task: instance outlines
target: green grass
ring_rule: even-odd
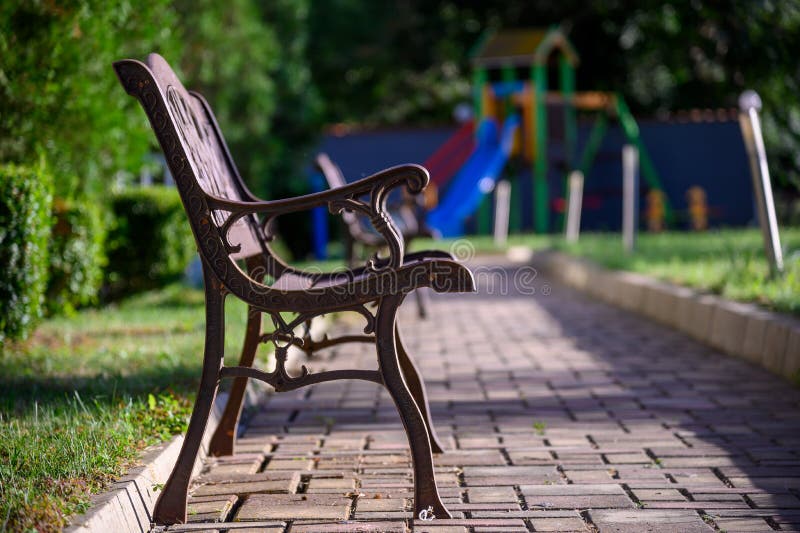
[[[504,254],[510,247],[522,246],[540,249],[552,246],[555,238],[548,235],[516,234],[509,236],[505,245],[497,246],[492,236],[487,235],[471,236],[438,240],[428,239],[419,239],[412,242],[411,251],[432,249],[448,251],[461,260],[472,253],[479,255],[486,254]]]
[[[608,268],[638,272],[740,301],[754,302],[771,309],[800,315],[800,228],[782,228],[781,235],[782,245],[785,251],[785,271],[782,276],[770,278],[760,233],[757,229],[711,231],[702,233],[684,233],[640,234],[635,253],[624,254],[619,234],[584,234],[577,245],[569,245],[560,240],[554,240],[553,246],[567,252],[588,258]]]
[[[81,312],[70,318],[59,318],[45,322],[28,342],[7,348],[0,358],[0,531],[56,531],[65,526],[70,515],[87,510],[90,492],[95,494],[132,464],[143,447],[166,439],[185,430],[201,371],[203,343],[204,308],[202,291],[174,285],[163,290],[146,293],[113,306]],[[243,305],[230,299],[227,308],[227,355],[238,355],[247,313]]]
[[[412,241],[406,252],[412,252],[424,250],[439,250],[448,251],[461,258],[468,258],[474,254],[504,254],[509,247],[520,246],[539,248],[550,246],[554,240],[551,236],[543,236],[528,234],[520,234],[518,235],[510,235],[506,244],[502,246],[495,245],[493,237],[489,235],[473,235],[456,238],[441,239],[419,238]],[[324,269],[337,268],[344,266],[342,258],[344,253],[343,246],[336,242],[331,242],[327,249],[328,256],[335,259],[302,263],[297,263],[298,266],[320,268]],[[371,247],[366,250],[356,245],[356,255],[362,259],[367,259],[367,252],[372,253]]]
[[[61,530],[70,516],[88,509],[89,494],[98,492],[133,463],[143,447],[184,431],[200,374],[203,344],[204,308],[202,291],[174,285],[101,309],[82,311],[73,317],[52,319],[44,323],[28,342],[6,348],[0,356],[0,530]],[[583,234],[578,245],[567,245],[557,236],[512,236],[506,246],[496,248],[490,236],[438,241],[418,240],[412,250],[435,248],[451,251],[464,260],[475,254],[503,253],[510,246],[559,249],[589,258],[609,268],[637,271],[739,300],[754,301],[774,309],[800,314],[800,228],[782,229],[782,240],[786,253],[786,274],[778,279],[769,279],[758,230],[730,230],[702,233],[640,234],[636,254],[623,254],[619,234]],[[238,355],[246,316],[244,305],[229,298],[227,317],[226,354]],[[341,266],[341,260],[304,265],[329,269]]]
[[[458,239],[439,240],[422,239],[414,241],[412,250],[439,249],[450,251],[459,256],[472,254],[503,253],[511,246],[524,246],[536,249],[554,248],[574,255],[585,257],[610,269],[633,271],[735,300],[757,303],[769,309],[800,315],[800,227],[783,227],[781,231],[781,240],[784,253],[785,272],[782,276],[770,278],[759,229],[729,229],[704,232],[667,232],[656,234],[641,232],[638,237],[636,251],[630,255],[623,252],[620,233],[583,233],[578,244],[568,245],[560,235],[511,235],[506,246],[496,247],[491,236],[470,236]]]

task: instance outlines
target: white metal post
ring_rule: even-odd
[[[584,177],[582,171],[576,170],[570,173],[569,178],[569,190],[567,218],[565,237],[567,242],[573,243],[578,241],[580,232]]]
[[[769,262],[770,270],[773,275],[783,271],[783,260],[780,239],[764,142],[761,127],[759,114],[762,104],[759,95],[754,91],[745,91],[739,98],[740,113],[739,118],[744,141],[750,162],[753,185],[759,222],[762,232],[766,256]]]
[[[626,252],[631,252],[635,249],[636,233],[638,225],[639,157],[638,150],[634,145],[624,145],[622,151],[623,181],[623,219],[622,223],[623,241],[624,248]]]
[[[508,181],[503,180],[497,183],[495,191],[495,210],[494,233],[494,239],[495,245],[499,247],[505,245],[508,235],[510,211],[510,200],[511,186]]]

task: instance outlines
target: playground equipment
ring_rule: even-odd
[[[695,231],[705,231],[708,227],[708,207],[706,198],[706,194],[703,188],[698,186],[693,186],[687,191],[686,195],[687,199],[690,224],[691,229]]]
[[[492,199],[497,200],[496,182],[507,179],[511,186],[508,227],[510,233],[532,230],[540,232],[559,230],[567,218],[568,176],[575,170],[583,174],[580,224],[569,235],[588,229],[598,231],[620,230],[623,193],[619,148],[628,143],[638,148],[644,223],[653,232],[690,225],[691,217],[684,192],[693,185],[701,185],[708,195],[708,227],[745,225],[753,218],[753,204],[747,157],[735,111],[722,109],[679,111],[643,124],[637,124],[623,98],[614,92],[576,91],[575,80],[578,58],[573,46],[558,28],[546,30],[519,30],[488,33],[478,42],[471,56],[474,69],[473,117],[454,131],[438,128],[368,131],[328,134],[319,150],[329,152],[348,177],[371,173],[383,165],[419,161],[431,172],[431,183],[426,191],[425,205],[433,214],[428,223],[442,235],[455,236],[466,231],[489,235],[498,214]],[[327,215],[322,209],[315,220],[316,256],[324,257],[327,241]],[[502,143],[507,123],[518,124],[509,143]],[[315,190],[325,189],[322,176],[313,176]],[[430,146],[439,147],[431,156]]]
[[[451,237],[463,234],[464,221],[480,204],[483,197],[491,191],[513,148],[514,137],[520,122],[518,116],[510,116],[504,122],[502,131],[498,132],[496,123],[491,120],[483,121],[478,132],[477,146],[463,167],[453,179],[446,196],[442,198],[438,206],[428,214],[427,222],[430,227],[435,228],[442,237]]]
[[[554,199],[550,191],[551,168],[562,177],[563,186],[559,196],[566,196],[566,178],[572,170],[580,170],[587,177],[608,128],[608,118],[617,118],[628,141],[639,150],[642,177],[650,189],[662,190],[658,174],[640,138],[638,126],[623,99],[617,93],[575,92],[575,68],[580,64],[577,52],[559,28],[544,29],[523,29],[484,33],[472,51],[474,122],[466,124],[424,163],[431,172],[434,189],[430,197],[437,197],[437,191],[446,189],[439,204],[427,221],[447,237],[463,230],[464,219],[478,210],[478,233],[489,233],[491,203],[482,198],[490,192],[508,160],[514,156],[529,165],[533,181],[533,226],[538,233],[550,231]],[[494,129],[513,136],[509,150],[498,153],[490,172],[472,159],[478,152],[487,150],[486,143],[491,141],[491,123],[495,124]],[[592,111],[600,114],[579,157],[577,111]],[[511,228],[520,229],[523,200],[521,196],[521,175],[512,177]],[[558,71],[559,91],[548,91],[548,77],[552,68]],[[474,141],[470,142],[470,132],[475,130],[474,124],[479,124]],[[513,133],[504,127],[509,122],[515,125]],[[669,206],[665,203],[665,209],[669,218]]]
[[[660,232],[664,230],[665,214],[664,202],[665,196],[663,191],[652,189],[647,194],[647,201],[645,215],[647,223],[648,231],[653,232]]]

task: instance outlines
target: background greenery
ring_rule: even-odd
[[[110,68],[113,60],[159,52],[171,62],[187,85],[204,93],[214,107],[238,165],[252,190],[268,199],[306,192],[304,167],[325,125],[340,123],[369,127],[450,123],[453,107],[470,99],[469,51],[482,32],[489,28],[561,25],[581,53],[578,88],[620,91],[637,114],[656,117],[687,108],[733,107],[742,89],[755,88],[764,100],[764,124],[774,181],[784,196],[796,198],[800,175],[800,61],[800,4],[793,0],[560,0],[458,0],[405,0],[384,3],[365,0],[151,0],[11,0],[0,3],[0,268],[0,339],[25,337],[45,309],[57,314],[94,303],[101,294],[125,293],[173,280],[193,254],[185,223],[177,230],[178,205],[174,193],[135,187],[141,172],[160,173],[154,136],[138,104],[121,89]],[[0,528],[60,530],[70,514],[86,508],[89,493],[120,472],[144,445],[182,430],[199,369],[202,334],[202,293],[170,286],[104,307],[48,319],[30,340],[5,343],[0,353]],[[569,252],[587,255],[611,267],[638,270],[715,292],[797,313],[798,259],[790,256],[787,276],[768,280],[756,231],[747,232],[642,236],[637,256],[620,255],[615,236],[586,236]],[[309,244],[306,217],[279,220],[282,236],[297,257],[305,256]],[[563,246],[554,237],[513,236],[510,243]],[[233,342],[240,338],[244,312],[241,306],[231,313]],[[788,247],[799,247],[796,230],[784,233]],[[493,250],[488,238],[478,239],[480,249]]]
[[[196,245],[176,188],[161,186],[132,188],[112,194],[110,206],[114,221],[108,237],[107,249],[108,257],[106,295],[115,299],[121,296],[144,290],[158,287],[180,278],[190,260],[195,257]]]
[[[778,181],[786,183],[799,177],[800,107],[795,96],[800,88],[800,66],[794,55],[800,44],[800,6],[792,0],[700,0],[676,3],[659,0],[547,1],[509,0],[501,3],[463,0],[406,0],[392,4],[359,0],[278,0],[266,3],[253,0],[212,1],[158,0],[142,4],[124,0],[74,0],[62,2],[5,2],[0,8],[0,95],[0,161],[30,162],[43,152],[56,178],[57,197],[106,191],[116,180],[137,177],[155,142],[136,103],[121,90],[108,67],[113,60],[158,51],[176,66],[187,85],[203,91],[214,106],[241,170],[254,190],[266,196],[304,191],[302,168],[322,124],[341,122],[376,124],[448,123],[454,105],[469,98],[468,51],[486,28],[563,25],[582,56],[577,82],[580,88],[621,91],[636,112],[653,115],[678,109],[735,106],[739,93],[746,88],[758,89],[764,99],[767,140]]]
[[[122,57],[142,57],[151,50],[161,53],[176,67],[187,86],[201,90],[213,105],[238,165],[250,187],[265,199],[296,195],[307,191],[304,167],[325,124],[340,123],[373,126],[450,123],[454,106],[470,99],[469,52],[483,31],[492,28],[561,25],[581,53],[578,88],[620,91],[637,114],[657,117],[680,109],[734,107],[743,89],[756,88],[764,100],[764,124],[773,177],[785,204],[797,200],[800,177],[800,67],[794,56],[800,45],[800,5],[794,0],[696,0],[688,3],[659,0],[546,1],[408,0],[391,3],[356,0],[228,0],[156,0],[142,4],[128,0],[74,0],[43,2],[16,0],[0,6],[0,162],[34,164],[43,156],[53,175],[55,197],[69,203],[102,197],[113,187],[134,183],[143,170],[159,172],[160,164],[148,155],[159,151],[141,109],[119,86],[108,65]],[[309,252],[308,217],[303,213],[277,221],[294,255],[302,258]],[[75,229],[86,247],[102,245],[103,235],[90,227]],[[86,297],[67,292],[59,298],[66,302],[87,302]],[[60,283],[68,291],[79,283]]]
[[[0,273],[0,356],[8,339],[14,340],[26,337],[31,328],[43,314],[44,302],[43,294],[48,281],[48,238],[51,226],[50,207],[52,196],[52,178],[44,168],[30,168],[8,164],[0,166]]]
[[[305,165],[325,124],[343,123],[362,126],[448,124],[455,105],[470,100],[469,51],[483,32],[494,28],[561,25],[581,53],[578,88],[620,91],[638,115],[661,116],[686,108],[735,107],[738,95],[746,88],[756,89],[764,100],[764,126],[773,178],[784,204],[800,205],[800,103],[795,95],[800,94],[800,5],[794,0],[696,0],[678,3],[664,0],[541,1],[412,0],[390,3],[361,0],[227,0],[155,0],[144,4],[128,0],[77,0],[49,1],[13,0],[0,4],[0,160],[31,176],[52,176],[54,226],[50,243],[46,311],[71,311],[112,293],[122,275],[117,262],[104,271],[107,256],[118,254],[120,240],[107,242],[108,229],[124,227],[125,221],[113,219],[111,194],[137,183],[140,173],[161,173],[154,138],[139,105],[120,88],[109,66],[114,60],[158,51],[174,65],[188,86],[201,90],[214,106],[235,158],[252,190],[268,199],[306,193]],[[300,213],[278,221],[281,234],[295,258],[305,258],[310,244],[307,213]],[[150,258],[147,239],[131,238],[124,242],[132,258]],[[170,276],[155,275],[154,279],[168,280],[184,266],[190,255],[180,252],[168,260]],[[40,313],[38,309],[23,313],[28,329]],[[152,271],[151,264],[140,264],[137,271]]]
[[[185,431],[202,364],[204,317],[203,291],[172,284],[155,292],[146,292],[102,309],[85,309],[72,316],[47,319],[31,338],[0,355],[0,531],[62,531],[70,515],[87,510],[90,496],[124,473],[144,447]],[[234,299],[227,300],[227,354],[237,354],[245,327],[246,307]]]

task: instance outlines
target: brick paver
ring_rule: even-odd
[[[205,521],[212,530],[295,532],[383,531],[481,532],[569,531],[674,532],[800,530],[800,391],[748,363],[719,354],[678,333],[543,280],[533,282],[534,295],[512,290],[504,296],[502,283],[488,284],[480,271],[482,294],[450,296],[433,295],[428,320],[419,321],[411,301],[402,315],[405,337],[425,375],[436,425],[448,452],[436,458],[440,493],[456,519],[411,522],[412,477],[406,440],[389,394],[375,384],[353,381],[323,384],[309,389],[270,396],[263,409],[250,418],[236,457],[210,460],[193,486],[189,525],[172,529],[195,528]],[[349,346],[320,356],[309,364],[312,368],[377,367],[371,347]],[[356,322],[338,321],[336,331],[358,329]],[[513,283],[514,267],[502,271]]]

